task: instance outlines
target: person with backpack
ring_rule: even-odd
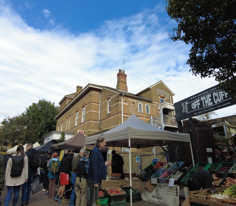
[[[49,164],[49,171],[47,177],[48,175],[49,181],[49,198],[54,198],[56,193],[56,183],[59,176],[59,172],[61,163],[58,158],[58,153],[54,152],[52,155],[52,159]]]
[[[50,157],[47,152],[46,152],[44,156],[41,157],[41,165],[42,171],[41,169],[42,178],[43,186],[43,190],[41,191],[45,191],[47,192],[49,187],[48,176],[47,178],[48,174],[48,171],[47,164],[50,158]]]
[[[37,175],[37,168],[40,167],[41,163],[41,159],[40,156],[34,148],[32,143],[28,143],[26,147],[27,152],[26,153],[27,157],[28,155],[28,170],[29,168],[28,174],[28,178],[27,182],[24,183],[22,187],[22,196],[21,200],[22,202],[21,206],[25,206],[29,204],[30,195],[31,191],[31,186],[34,179],[35,175]]]
[[[65,190],[66,185],[69,185],[69,175],[70,175],[73,156],[72,157],[73,149],[74,148],[70,148],[67,150],[65,150],[65,153],[63,158],[61,162],[60,169],[60,186],[57,194],[54,199],[58,201],[59,202],[65,202],[65,199],[64,201],[63,197]]]
[[[8,206],[11,200],[12,195],[14,192],[13,205],[14,206],[16,206],[19,196],[21,185],[23,185],[26,181],[27,183],[28,173],[28,159],[27,155],[25,155],[23,146],[18,146],[17,150],[15,155],[9,158],[6,169],[5,175],[5,179],[6,185],[8,189],[6,197],[4,206]]]
[[[80,158],[77,162],[76,179],[75,185],[76,201],[76,206],[87,206],[87,176],[89,165],[89,153],[88,151],[84,151],[83,153],[83,157]]]
[[[70,203],[69,206],[74,206],[76,197],[75,190],[76,175],[77,167],[77,163],[82,156],[83,158],[84,151],[86,151],[82,148],[77,156],[74,157],[72,161],[72,167],[71,176],[72,190],[70,199]]]

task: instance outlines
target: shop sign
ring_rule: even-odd
[[[176,120],[178,121],[195,116],[196,116],[213,111],[227,107],[236,104],[236,98],[234,98],[228,93],[224,91],[217,85],[208,89],[189,97],[174,104],[175,108],[176,116]]]

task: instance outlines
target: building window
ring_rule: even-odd
[[[83,107],[82,112],[82,122],[86,121],[85,120],[85,107]]]
[[[76,113],[75,126],[77,126],[78,122],[78,114],[79,116],[78,110]]]
[[[59,131],[59,124],[58,127],[57,131]]]
[[[67,117],[66,124],[66,130],[67,132],[68,124],[68,119]]]
[[[107,104],[107,113],[110,113],[111,111],[111,99],[108,99]]]
[[[143,107],[142,103],[138,103],[138,110],[139,112],[143,112]]]
[[[63,123],[61,123],[61,133],[63,130]]]
[[[150,114],[150,106],[148,105],[146,105],[146,113],[149,114]]]
[[[165,99],[164,98],[160,98],[160,103],[164,103],[165,101]]]
[[[70,128],[71,117],[69,117],[69,118],[68,131]]]

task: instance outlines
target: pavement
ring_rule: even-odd
[[[70,199],[66,199],[66,202],[59,203],[53,199],[52,198],[48,198],[48,195],[46,195],[46,192],[40,191],[39,192],[35,194],[30,196],[29,206],[55,206],[59,204],[62,206],[69,206]],[[134,203],[133,202],[133,206],[146,206],[144,205],[151,206],[160,206],[159,204],[145,201],[139,201]],[[7,189],[5,186],[4,189],[0,198],[0,200],[2,204],[2,206],[4,205],[5,197],[7,193]],[[18,206],[22,205],[21,204],[21,192],[18,200],[17,205]],[[130,204],[128,203],[126,203],[126,206],[130,206]],[[12,201],[11,200],[10,206],[12,205]],[[12,198],[13,200],[13,197]]]

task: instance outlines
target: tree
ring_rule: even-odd
[[[55,117],[58,113],[58,109],[54,106],[54,104],[49,101],[43,100],[39,100],[38,103],[34,103],[26,109],[26,111],[21,115],[27,118],[28,119],[27,126],[27,130],[26,141],[30,142],[34,142],[38,141],[41,142],[42,140],[43,135],[45,135],[50,132],[56,129],[56,122]]]
[[[13,118],[8,117],[1,123],[0,130],[1,130],[0,134],[0,138],[1,142],[5,144],[7,141],[12,147],[19,143],[23,143],[26,135],[27,128],[25,123],[25,119],[19,116],[15,116],[17,117],[11,117]]]
[[[58,143],[63,142],[65,139],[65,133],[63,132],[61,132],[61,135],[59,140],[57,140]]]
[[[177,28],[173,28],[173,34],[171,37],[174,41],[179,40],[183,41],[187,44],[192,44],[192,46],[187,63],[191,67],[190,71],[195,75],[199,75],[203,78],[208,77],[214,77],[216,81],[218,81],[223,89],[236,97],[236,24],[235,26],[236,18],[236,4],[235,0],[198,0],[200,1],[192,0],[166,0],[167,4],[166,9],[170,18],[175,19],[178,24]]]
[[[201,121],[206,121],[211,120],[213,115],[216,115],[216,112],[212,111],[213,112],[210,112],[196,116],[197,119]]]

